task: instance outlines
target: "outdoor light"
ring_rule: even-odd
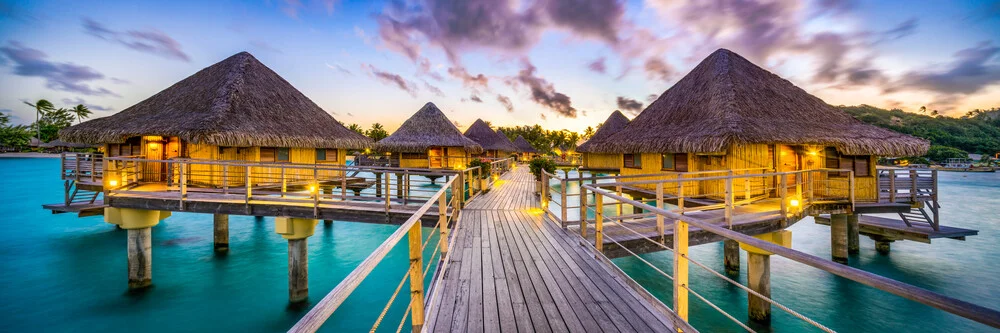
[[[118,185],[118,181],[113,179],[111,180],[109,180],[109,186],[114,187]]]
[[[794,207],[798,207],[800,203],[798,199],[793,199],[795,198],[791,199],[790,200],[790,206]]]
[[[818,154],[818,152],[814,150],[813,151],[809,151],[808,154],[808,155],[813,156],[817,156]]]
[[[315,185],[310,185],[308,189],[310,193],[316,193],[317,190],[317,186]]]

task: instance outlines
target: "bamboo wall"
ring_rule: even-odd
[[[445,147],[443,156],[431,156],[430,151],[428,151],[426,158],[402,158],[402,154],[400,154],[400,168],[430,168],[430,159],[438,158],[442,159],[441,164],[441,169],[448,169],[463,168],[467,167],[471,155],[466,153],[463,147]]]
[[[583,164],[582,162],[584,168],[597,169],[620,169],[623,163],[621,154],[611,154],[589,153],[582,153]]]

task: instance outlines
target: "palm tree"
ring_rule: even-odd
[[[383,127],[380,123],[374,123],[371,127],[365,134],[370,138],[376,142],[383,139],[389,135],[387,131]]]
[[[26,101],[24,103],[32,108],[36,109],[36,121],[35,125],[36,131],[36,138],[41,141],[40,130],[40,126],[39,122],[40,116],[52,111],[55,109],[52,103],[44,99],[41,99],[33,104]]]
[[[84,104],[80,104],[69,110],[72,113],[78,118],[78,123],[82,123],[82,119],[88,118],[92,113],[87,106],[83,105]]]

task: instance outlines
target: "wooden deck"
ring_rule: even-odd
[[[902,220],[875,216],[861,215],[858,221],[859,225],[859,233],[871,237],[892,240],[908,240],[926,243],[930,243],[932,239],[943,238],[947,238],[959,240],[965,240],[965,236],[973,236],[978,234],[977,230],[968,229],[944,226],[939,226],[939,230],[934,230],[928,223],[923,223],[911,222],[912,226],[907,226]],[[829,216],[819,216],[815,218],[815,223],[823,225],[830,225]]]
[[[426,326],[427,331],[446,332],[668,332],[679,326],[688,332],[695,331],[619,270],[596,257],[593,248],[581,244],[580,238],[561,228],[538,209],[533,191],[534,182],[526,167],[520,167],[505,175],[493,190],[469,202],[452,232],[456,240],[451,252],[447,269],[438,280]]]

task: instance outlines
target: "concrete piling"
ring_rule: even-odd
[[[856,214],[852,214],[847,216],[847,248],[848,254],[858,254],[860,250],[859,237],[859,219],[860,215]]]
[[[223,214],[213,214],[214,244],[214,251],[219,252],[227,252],[229,248],[229,215]]]
[[[738,274],[740,271],[740,255],[739,242],[732,240],[724,240],[724,263],[725,269],[727,274]]]
[[[763,254],[752,252],[748,252],[748,285],[751,289],[764,296],[770,298],[771,294],[770,281],[770,255]],[[749,317],[752,321],[764,324],[770,324],[771,318],[771,304],[764,299],[752,294],[749,295],[748,312]]]
[[[848,214],[832,214],[830,219],[831,227],[831,252],[832,260],[837,263],[846,264],[848,263],[848,252],[847,248],[848,230]]]
[[[278,217],[275,224],[275,231],[288,241],[288,274],[289,302],[296,303],[307,300],[308,296],[308,256],[307,239],[314,234],[315,228],[319,220],[302,218]]]

